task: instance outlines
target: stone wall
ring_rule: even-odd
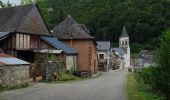
[[[29,83],[29,65],[13,65],[15,66],[11,65],[13,66],[0,66],[0,84],[3,85],[13,86],[22,84],[27,83]]]

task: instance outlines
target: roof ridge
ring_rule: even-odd
[[[74,18],[72,18],[69,14],[63,21],[54,27],[53,32],[52,34],[56,37],[58,37],[60,39],[89,39],[93,37],[91,35],[90,37],[90,32],[85,25],[86,24],[82,24],[78,23]]]

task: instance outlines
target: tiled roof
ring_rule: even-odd
[[[43,36],[41,36],[41,39],[47,42],[51,45],[57,49],[63,50],[64,53],[71,54],[77,54],[77,51],[73,48],[72,48],[69,46],[61,42],[57,39],[53,37]]]
[[[97,48],[99,50],[110,50],[110,41],[97,41],[97,45],[98,43]]]
[[[3,32],[13,32],[13,31],[29,33],[40,35],[49,35],[48,29],[47,28],[44,22],[37,6],[33,4],[28,4],[30,5],[14,6],[15,7],[1,8],[0,11],[0,31]]]
[[[90,32],[85,25],[81,24],[79,24],[70,16],[69,15],[66,19],[53,29],[53,30],[52,34],[59,39],[90,39],[94,38],[89,35],[90,33]]]

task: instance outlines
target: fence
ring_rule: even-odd
[[[30,67],[30,78],[33,78],[33,81],[36,81],[37,77],[42,77],[41,81],[42,80],[47,81],[53,81],[57,79],[58,75],[59,74],[66,71],[66,68],[64,62],[52,61],[48,61],[47,63],[37,64],[32,64]]]

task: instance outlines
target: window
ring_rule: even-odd
[[[104,54],[99,54],[99,59],[104,59]]]
[[[124,41],[122,41],[122,47],[124,45]]]
[[[125,41],[125,45],[129,44],[127,43],[129,42]]]

